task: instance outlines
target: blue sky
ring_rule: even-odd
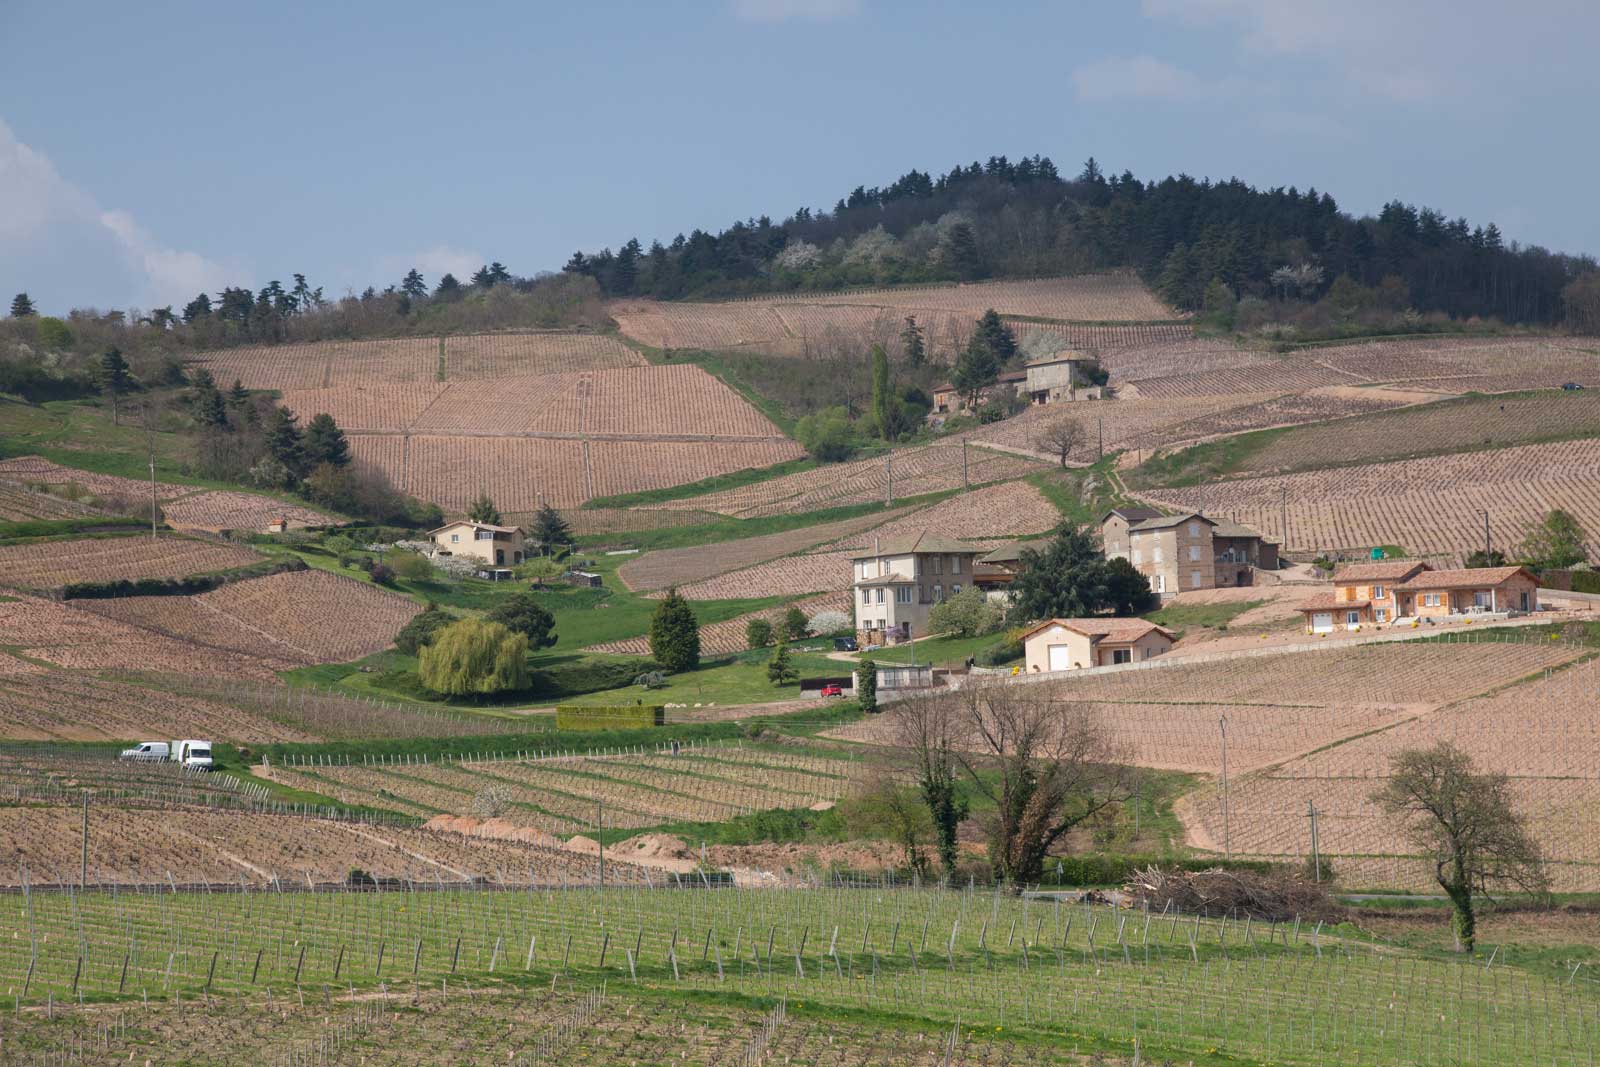
[[[179,305],[198,291],[306,274],[330,294],[395,281],[414,263],[430,278],[497,258],[518,274],[558,269],[572,251],[726,225],[733,218],[828,206],[855,185],[885,183],[912,167],[942,171],[959,161],[1042,152],[1073,173],[1087,156],[1147,178],[1180,172],[1329,190],[1348,211],[1369,212],[1394,196],[1500,226],[1508,238],[1570,252],[1600,252],[1600,222],[1592,192],[1600,151],[1593,133],[1600,6],[1567,0],[1167,0],[970,4],[876,0],[738,0],[542,3],[76,3],[66,0],[0,0],[0,295],[27,289],[45,309]]]

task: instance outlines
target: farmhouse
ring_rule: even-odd
[[[1278,545],[1248,527],[1229,522],[1218,522],[1196,513],[1167,516],[1147,507],[1119,507],[1108,512],[1101,521],[1102,545],[1107,558],[1124,558],[1149,579],[1153,590],[1163,597],[1176,596],[1180,591],[1253,584],[1255,569],[1275,569],[1279,566]]]
[[[1177,639],[1172,632],[1147,620],[1132,618],[1092,618],[1064,619],[1056,618],[1042,622],[1023,635],[1026,669],[1029,674],[1063,671],[1143,661],[1168,651]]]
[[[1082,388],[1090,384],[1084,368],[1094,360],[1085,353],[1067,349],[1029,361],[1025,366],[1025,380],[1023,388],[1032,403],[1039,405],[1077,399]],[[1099,397],[1099,391],[1095,388],[1092,399]]]
[[[1215,583],[1217,587],[1253,585],[1254,570],[1276,570],[1279,566],[1279,544],[1266,538],[1252,528],[1231,522],[1219,521],[1212,530],[1213,552],[1215,564]]]
[[[1011,583],[1021,568],[1021,556],[1028,551],[1044,551],[1049,545],[1048,540],[1028,540],[1008,543],[980,557],[975,564],[973,584],[984,592],[992,599],[1002,599],[1008,595]]]
[[[932,392],[933,407],[930,416],[972,413],[965,396],[953,383],[945,382],[934,386]],[[1019,390],[1023,388],[1028,379],[1028,371],[1022,370],[999,374],[996,384],[980,391],[978,399],[980,404],[992,399],[1008,386]]]
[[[884,541],[875,538],[873,550],[852,557],[858,640],[862,645],[875,645],[906,640],[928,632],[928,619],[932,606],[972,585],[975,558],[980,554],[974,547],[924,532],[915,536]]]
[[[437,553],[471,558],[496,566],[514,565],[523,562],[525,555],[524,533],[520,527],[495,525],[460,519],[430,532],[429,536]]]
[[[1332,589],[1302,604],[1299,609],[1305,616],[1308,633],[1326,633],[1337,629],[1476,614],[1538,611],[1538,579],[1524,567],[1505,567],[1438,570],[1421,561],[1399,560],[1346,565],[1334,574]]]

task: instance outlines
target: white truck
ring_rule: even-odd
[[[118,757],[123,760],[149,762],[157,762],[169,760],[171,747],[167,742],[144,742],[133,748],[122,750]]]
[[[208,770],[213,769],[212,746],[208,740],[187,739],[171,741],[171,758],[185,768]]]

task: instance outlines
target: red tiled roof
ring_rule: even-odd
[[[1334,582],[1384,580],[1399,581],[1407,578],[1420,569],[1428,569],[1428,564],[1417,560],[1393,560],[1347,564],[1338,568],[1334,575]]]
[[[1474,568],[1428,571],[1419,574],[1397,587],[1405,591],[1486,588],[1499,585],[1520,573],[1537,582],[1532,573],[1517,565],[1491,568]]]
[[[1144,619],[1128,618],[1101,617],[1068,619],[1056,618],[1043,621],[1021,635],[1024,640],[1053,625],[1058,625],[1096,640],[1107,640],[1117,643],[1134,641],[1153,631],[1159,632],[1170,639],[1176,639],[1172,631]]]
[[[1297,609],[1302,612],[1360,608],[1370,606],[1371,600],[1344,600],[1338,599],[1335,593],[1330,592],[1318,595],[1300,604]]]

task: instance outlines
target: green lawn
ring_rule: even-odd
[[[704,664],[699,670],[681,674],[669,674],[664,688],[646,691],[634,685],[562,699],[562,703],[582,705],[601,705],[638,702],[657,703],[738,705],[797,699],[800,695],[799,685],[776,686],[767,678],[767,665],[772,650],[760,650]],[[829,659],[822,655],[797,652],[790,657],[800,677],[845,675],[851,672],[851,664]]]
[[[964,664],[968,657],[974,656],[980,651],[1004,639],[1003,632],[970,638],[956,637],[939,637],[918,639],[910,643],[889,647],[869,654],[877,662],[903,664],[917,663],[944,666]]]
[[[1148,620],[1176,632],[1181,636],[1185,631],[1195,628],[1223,630],[1238,616],[1262,604],[1265,600],[1205,604],[1192,604],[1174,603],[1145,615]]]

